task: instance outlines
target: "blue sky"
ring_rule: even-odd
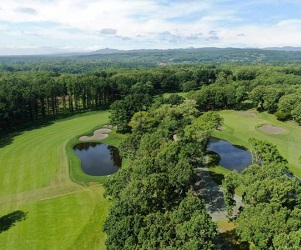
[[[107,0],[1,0],[0,13],[0,54],[39,54],[59,52],[90,51],[104,48],[127,49],[160,49],[213,46],[218,47],[254,47],[259,48],[277,46],[301,46],[301,0],[251,0],[247,1],[223,0]]]

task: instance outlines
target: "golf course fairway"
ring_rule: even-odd
[[[107,177],[90,177],[81,173],[78,168],[73,169],[73,165],[78,167],[79,161],[72,152],[72,145],[79,142],[78,137],[84,135],[92,135],[94,130],[100,128],[108,122],[109,112],[104,111],[100,112],[91,112],[56,121],[41,127],[30,129],[16,135],[4,137],[0,141],[0,249],[32,249],[105,249],[105,242],[106,236],[102,231],[102,225],[108,214],[109,201],[103,198],[104,189],[101,184]],[[276,145],[282,155],[288,160],[290,169],[296,176],[301,177],[301,127],[291,122],[279,122],[274,115],[253,111],[240,111],[226,110],[218,112],[224,119],[223,127],[218,131],[214,132],[214,136],[228,141],[235,145],[240,145],[248,148],[248,139],[252,137],[268,141]],[[117,146],[123,136],[112,131],[102,142]],[[262,125],[269,125],[271,132],[260,129]]]
[[[79,136],[85,134],[95,128],[100,127],[108,122],[109,112],[103,111],[101,112],[92,112],[56,121],[45,126],[25,131],[14,136],[2,138],[0,142],[0,215],[1,226],[0,231],[0,249],[32,249],[104,249],[105,235],[102,231],[102,225],[108,213],[109,203],[103,196],[104,188],[97,182],[92,185],[80,185],[70,180],[68,163],[70,160],[66,152],[66,146],[71,139],[75,140]],[[113,137],[112,142],[116,144],[120,140]]]

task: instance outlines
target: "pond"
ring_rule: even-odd
[[[230,142],[212,137],[209,142],[207,149],[216,153],[220,156],[220,160],[219,164],[225,168],[231,170],[236,170],[240,172],[250,165],[252,164],[252,158],[251,153],[243,149],[237,147],[231,144]]]
[[[78,144],[73,148],[75,153],[81,160],[81,165],[83,172],[89,175],[96,176],[105,176],[110,175],[118,171],[122,164],[122,159],[120,155],[119,156],[119,151],[116,147],[100,143],[86,142],[88,143],[82,143]]]

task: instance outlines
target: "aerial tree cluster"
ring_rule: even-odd
[[[147,103],[151,96],[166,92],[180,91],[182,83],[191,80],[195,81],[199,87],[203,84],[214,82],[215,75],[218,70],[215,66],[195,66],[192,70],[188,67],[171,68],[159,68],[138,70],[110,69],[79,74],[61,73],[50,71],[26,71],[8,72],[0,73],[0,129],[6,129],[15,125],[22,124],[60,115],[89,110],[107,108],[116,100],[122,100],[116,104],[116,108],[131,99],[137,99],[137,96],[142,94],[147,95],[143,110],[148,105]],[[133,113],[140,109],[136,107],[136,111],[131,112],[126,115],[128,120]],[[125,101],[125,96],[130,96]],[[137,106],[141,102],[138,100]]]
[[[106,191],[105,196],[112,198],[112,206],[108,217],[104,225],[104,229],[108,236],[106,243],[107,249],[215,249],[215,243],[217,234],[216,226],[206,212],[204,201],[195,195],[193,191],[193,186],[196,176],[195,167],[202,165],[207,142],[213,129],[220,125],[221,119],[216,113],[210,113],[201,115],[197,109],[194,101],[186,100],[177,105],[165,104],[158,107],[153,106],[147,111],[142,111],[135,113],[130,122],[132,132],[122,144],[120,149],[123,156],[130,160],[128,166],[122,168],[105,183]]]
[[[111,109],[110,124],[117,126],[117,131],[120,132],[125,132],[129,130],[130,128],[128,124],[129,123],[131,118],[136,112],[141,111],[146,111],[150,106],[152,102],[152,98],[150,95],[146,94],[140,94],[136,93],[138,94],[133,94],[127,95],[124,99],[115,101],[110,107]]]
[[[250,140],[254,162],[254,164],[245,169],[241,174],[234,172],[228,174],[223,182],[225,190],[225,199],[228,209],[229,217],[232,218],[232,209],[235,204],[233,197],[235,188],[240,187],[243,191],[242,200],[243,198],[243,206],[240,212],[234,220],[237,226],[236,231],[242,239],[253,243],[257,249],[300,249],[301,245],[301,240],[300,236],[301,230],[301,192],[300,181],[288,173],[287,162],[279,153],[275,146],[267,142],[254,139]]]
[[[299,72],[297,68],[293,66],[234,66],[228,73],[226,65],[218,74],[214,83],[207,86],[203,86],[200,90],[196,90],[189,93],[188,97],[197,101],[200,110],[212,110],[232,108],[237,109],[241,109],[256,108],[259,112],[266,111],[275,114],[279,120],[293,120],[300,124],[301,118],[300,107],[301,80]]]
[[[142,94],[153,96],[166,92],[190,91],[188,98],[196,100],[199,110],[204,111],[230,108],[239,109],[255,108],[261,111],[266,111],[275,114],[279,120],[286,120],[291,119],[301,124],[300,100],[301,86],[301,76],[297,66],[277,66],[257,65],[251,66],[202,64],[198,65],[176,65],[165,67],[158,67],[146,69],[114,69],[96,70],[84,73],[55,71],[51,69],[42,71],[24,64],[24,72],[22,67],[18,70],[0,72],[0,130],[6,129],[17,124],[22,124],[51,117],[56,117],[62,114],[68,114],[87,110],[107,108],[115,101],[121,101],[114,105],[117,109],[122,105],[126,96]],[[134,110],[124,115],[127,117],[126,122],[128,122],[132,114],[138,110]],[[141,110],[147,110],[146,104]],[[127,129],[126,125],[122,125]]]

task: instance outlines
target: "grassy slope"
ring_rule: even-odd
[[[214,135],[219,138],[227,140],[234,144],[243,146],[248,148],[248,139],[253,137],[271,142],[275,144],[280,152],[288,161],[290,170],[301,179],[301,164],[299,158],[301,154],[301,127],[291,122],[280,122],[274,117],[276,116],[265,113],[260,113],[253,111],[246,111],[255,115],[255,117],[243,115],[239,112],[229,110],[219,112],[224,119],[224,130],[215,132]],[[257,128],[263,124],[268,124],[280,127],[286,130],[279,135],[267,133]]]
[[[109,203],[102,195],[104,190],[100,184],[90,187],[83,187],[74,183],[69,179],[68,160],[66,153],[66,147],[68,140],[79,135],[84,134],[92,128],[104,124],[108,121],[108,112],[94,112],[55,122],[48,126],[28,131],[14,137],[12,141],[0,146],[0,217],[17,210],[21,210],[27,213],[25,221],[18,222],[7,231],[0,232],[0,249],[103,249],[105,237],[101,230],[102,224],[107,214]],[[118,139],[112,142],[117,143]]]

